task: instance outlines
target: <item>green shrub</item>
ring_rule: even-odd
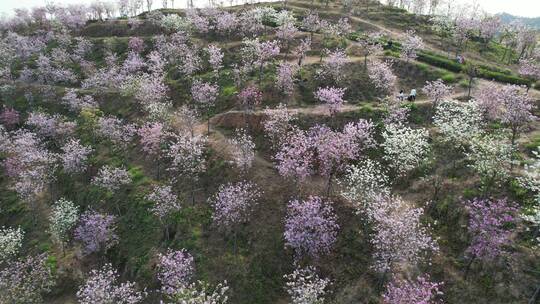
[[[520,85],[530,85],[530,81],[526,79],[513,75],[504,74],[499,72],[483,69],[485,68],[479,67],[478,70],[477,75],[478,77],[505,83]]]
[[[423,51],[418,53],[418,58],[417,58],[419,61],[427,63],[434,66],[440,67],[453,72],[461,72],[462,70],[462,65],[452,60],[435,55],[429,54]]]
[[[455,83],[457,81],[456,76],[455,74],[451,73],[446,73],[440,77],[444,82],[449,83]]]

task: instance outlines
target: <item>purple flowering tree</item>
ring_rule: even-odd
[[[131,282],[119,283],[119,275],[116,269],[113,268],[111,264],[106,264],[100,269],[92,269],[89,276],[83,285],[78,290],[76,295],[80,304],[114,303],[117,304],[132,304],[141,303],[146,296],[146,292],[138,291],[135,284]]]
[[[181,206],[179,202],[178,197],[173,191],[172,186],[168,185],[155,185],[152,191],[144,198],[153,204],[151,211],[154,215],[158,217],[160,222],[165,228],[165,237],[168,241],[169,237],[169,226],[166,220],[171,214],[180,210]]]
[[[157,270],[158,269],[157,277],[161,284],[161,292],[166,295],[173,295],[177,293],[180,288],[187,286],[190,282],[195,271],[194,262],[194,258],[184,249],[175,251],[170,249],[164,254],[158,254]]]
[[[315,98],[324,103],[328,106],[329,112],[331,116],[335,115],[346,101],[343,99],[345,92],[344,88],[327,87],[325,88],[319,88],[314,94]]]
[[[490,199],[475,199],[465,202],[465,207],[469,213],[468,230],[471,237],[471,242],[465,253],[470,257],[470,261],[467,267],[467,272],[474,260],[478,259],[485,262],[489,262],[500,256],[505,255],[504,247],[511,244],[511,239],[512,231],[507,229],[507,225],[515,223],[516,219],[517,209],[513,203],[509,203],[506,199],[488,200]]]
[[[221,229],[227,231],[234,230],[235,226],[247,222],[251,214],[253,208],[258,202],[261,196],[261,192],[255,184],[247,181],[242,181],[237,183],[231,183],[220,186],[217,193],[209,200],[214,209],[214,213],[212,217],[215,224]]]
[[[191,90],[192,97],[195,102],[207,110],[208,135],[210,132],[210,109],[214,106],[219,94],[219,87],[215,84],[203,82],[196,80],[193,84]]]
[[[278,90],[286,96],[289,97],[293,94],[294,90],[294,78],[297,71],[296,67],[286,62],[281,62],[277,69],[276,82],[276,86]]]
[[[331,250],[336,240],[339,227],[337,223],[337,218],[332,207],[332,203],[323,201],[320,197],[314,196],[310,196],[307,200],[303,201],[297,200],[291,200],[287,207],[287,216],[285,220],[285,229],[284,234],[285,242],[285,246],[294,250],[297,258],[304,256],[309,256],[313,258],[317,258],[324,254],[328,254]]]
[[[49,257],[45,254],[41,254],[36,256],[29,256],[22,260],[10,263],[0,271],[0,287],[2,291],[0,294],[0,303],[44,303],[43,295],[51,291],[56,283],[54,274],[47,261]]]
[[[156,166],[156,172],[158,181],[160,177],[160,161],[162,157],[162,144],[164,144],[165,139],[164,124],[157,122],[154,123],[146,123],[137,130],[140,139],[140,143],[142,151],[146,153],[150,157],[155,160]]]
[[[385,62],[377,60],[370,60],[367,65],[368,75],[371,81],[377,89],[387,94],[391,94],[395,87],[397,82],[397,78],[392,71],[390,62]]]
[[[111,215],[101,214],[94,211],[87,211],[81,215],[79,225],[75,230],[75,239],[81,242],[83,246],[83,250],[85,254],[90,254],[105,251],[113,246],[118,242],[118,238],[115,232],[115,217]]]
[[[90,147],[82,145],[78,139],[72,139],[64,145],[61,149],[63,153],[60,156],[62,163],[63,168],[65,173],[80,173],[86,171],[89,156],[94,150]]]
[[[438,297],[444,294],[439,290],[443,284],[431,281],[429,275],[424,275],[422,276],[418,276],[415,280],[393,279],[395,280],[387,285],[387,290],[383,296],[383,304],[420,304],[418,303],[427,304],[443,303]]]
[[[422,88],[422,92],[428,96],[433,103],[433,109],[436,109],[439,103],[452,94],[453,87],[447,85],[440,79],[433,81],[427,81],[425,86]]]

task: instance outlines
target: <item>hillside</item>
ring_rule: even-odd
[[[507,13],[501,13],[503,14],[498,14],[503,22],[507,24],[509,24],[515,22],[519,22],[524,24],[530,27],[535,29],[540,30],[540,17],[532,18],[515,16]]]
[[[127,10],[57,8],[52,13],[40,8],[0,24],[0,286],[0,303],[190,303],[194,304],[309,303],[534,303],[540,299],[539,218],[540,122],[540,52],[530,29],[518,28],[502,40],[483,31],[488,20],[445,20],[444,26],[434,26],[428,16],[420,16],[376,1],[346,2],[296,0],[197,10],[160,9],[147,12],[143,7]]]

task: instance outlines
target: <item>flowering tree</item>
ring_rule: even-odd
[[[160,174],[160,162],[162,155],[162,144],[164,143],[165,139],[164,124],[157,122],[153,123],[146,123],[137,130],[137,134],[138,134],[140,138],[140,142],[142,150],[150,157],[155,158],[156,166],[157,177],[159,180]]]
[[[158,254],[158,262],[157,266],[158,272],[157,277],[161,284],[161,292],[167,295],[174,295],[180,289],[188,285],[194,273],[194,258],[184,249],[176,251],[170,249],[164,254]]]
[[[65,94],[62,98],[62,104],[66,105],[71,111],[78,112],[85,108],[97,108],[98,106],[97,102],[93,98],[91,95],[86,95],[82,97],[79,97],[74,89],[68,89]]]
[[[370,79],[373,83],[376,88],[388,94],[392,92],[394,89],[397,81],[397,77],[392,72],[390,63],[377,60],[370,60],[367,65],[368,75]]]
[[[54,174],[56,166],[56,156],[45,148],[44,144],[35,133],[32,133],[25,130],[18,130],[9,135],[7,142],[2,142],[4,152],[7,152],[7,157],[3,163],[7,175],[15,179],[10,188],[16,191],[20,198],[26,202],[34,205],[37,201],[36,196],[45,191],[45,189],[49,182],[54,181]],[[37,206],[32,205],[33,209]]]
[[[314,196],[310,196],[307,200],[303,201],[295,200],[291,200],[287,207],[287,216],[285,220],[285,229],[284,234],[285,242],[285,246],[293,249],[298,257],[306,255],[316,259],[323,254],[328,254],[335,243],[339,227],[337,223],[337,217],[334,212],[331,202],[324,202],[320,197]]]
[[[208,61],[212,69],[217,78],[219,71],[223,66],[223,59],[224,55],[220,48],[214,45],[209,45],[207,49],[207,50],[209,57]]]
[[[463,148],[464,146],[469,144],[472,139],[482,134],[483,120],[482,114],[477,103],[473,101],[466,103],[462,103],[455,101],[444,101],[438,104],[433,120],[434,125],[437,127],[442,135],[441,140],[444,142],[451,143],[452,147]]]
[[[517,210],[516,206],[505,199],[492,200],[486,199],[474,199],[464,203],[469,215],[468,230],[471,236],[471,243],[465,252],[470,256],[471,261],[477,258],[483,261],[491,261],[504,253],[504,246],[511,244],[511,237],[512,231],[507,229],[508,224],[515,223]]]
[[[234,138],[228,139],[228,142],[231,148],[231,152],[233,160],[232,163],[244,173],[251,168],[253,162],[255,158],[255,144],[251,136],[243,129],[238,129],[240,130],[236,130],[236,134]]]
[[[253,111],[254,107],[262,102],[262,92],[255,86],[251,85],[246,87],[238,94],[238,98],[240,103],[243,107],[245,112]]]
[[[326,289],[330,284],[330,279],[319,277],[314,268],[315,267],[309,266],[308,267],[295,269],[292,273],[284,276],[287,281],[286,284],[286,288],[287,292],[291,298],[293,304],[322,304],[324,301],[324,297],[327,293]]]
[[[279,55],[280,51],[279,45],[277,41],[273,40],[273,41],[260,42],[256,39],[255,49],[255,53],[256,59],[255,63],[259,68],[259,84],[262,81],[263,69],[267,62],[278,55]]]
[[[119,277],[117,270],[114,269],[111,264],[106,264],[100,269],[95,269],[91,270],[90,274],[84,285],[81,286],[77,292],[77,297],[80,304],[108,303],[131,304],[141,303],[146,295],[146,292],[141,292],[136,289],[135,283],[130,282],[122,283],[118,283]]]
[[[174,136],[173,140],[167,151],[167,155],[171,161],[170,165],[167,170],[174,173],[178,174],[183,177],[192,179],[196,179],[200,173],[204,172],[206,168],[205,149],[207,138],[199,135],[194,136],[184,133]],[[176,177],[172,179],[176,180]]]
[[[358,43],[362,50],[362,54],[364,57],[364,64],[365,68],[367,68],[368,56],[376,55],[377,54],[382,53],[383,49],[382,45],[377,41],[381,37],[381,33],[370,33],[358,41]]]
[[[343,187],[341,195],[354,204],[357,213],[366,211],[366,208],[369,208],[370,204],[374,203],[379,195],[390,195],[390,182],[386,172],[383,170],[378,162],[367,159],[358,165],[353,165],[348,168],[344,177],[340,182]]]
[[[208,283],[202,281],[198,281],[189,285],[181,286],[174,295],[170,295],[169,297],[172,302],[168,302],[167,304],[209,304],[207,303],[216,304],[227,304],[229,299],[227,295],[229,288],[226,281],[212,288],[210,286]]]
[[[328,178],[327,192],[330,192],[332,180],[335,175],[343,170],[348,162],[359,158],[363,150],[373,145],[373,140],[372,135],[374,126],[370,121],[364,120],[360,120],[355,123],[348,123],[344,128],[342,132],[336,132],[325,126],[318,125],[311,128],[310,132],[318,166],[318,170],[320,174]]]
[[[346,102],[343,98],[346,89],[342,88],[327,87],[325,88],[319,88],[314,94],[317,99],[322,102],[328,105],[330,115],[335,115],[339,110],[343,103]]]
[[[314,169],[312,162],[314,158],[314,152],[312,148],[312,140],[304,130],[295,130],[289,133],[289,137],[281,143],[278,151],[274,157],[277,163],[276,166],[280,175],[286,177],[291,177],[297,180],[302,180],[311,175]]]
[[[536,80],[540,79],[540,51],[536,51],[538,55],[535,55],[539,58],[524,58],[520,59],[520,65],[519,74],[532,80]],[[528,88],[530,87],[529,85]]]
[[[17,255],[22,245],[23,240],[24,236],[24,231],[20,228],[15,229],[7,227],[0,227],[0,264],[8,262],[12,258]]]
[[[278,26],[277,30],[276,35],[281,42],[285,49],[286,57],[288,56],[291,42],[295,39],[299,31],[294,24],[294,22],[285,22]]]
[[[109,249],[118,242],[118,238],[115,232],[116,227],[114,226],[115,218],[113,215],[101,214],[94,211],[87,211],[81,215],[79,226],[75,230],[75,239],[79,240],[82,243],[85,254],[89,254]]]
[[[0,114],[0,123],[4,125],[7,128],[11,128],[15,126],[19,123],[20,119],[20,117],[19,112],[12,108],[10,108],[4,107],[4,108]]]
[[[429,275],[424,275],[416,278],[416,280],[410,280],[396,279],[387,285],[387,290],[383,296],[383,304],[394,304],[398,303],[407,304],[417,304],[419,303],[428,304],[443,303],[437,300],[437,297],[443,294],[440,290],[442,283],[432,282],[430,279]]]
[[[500,136],[494,136],[486,135],[475,137],[471,142],[470,147],[468,152],[466,152],[466,156],[469,162],[469,166],[481,176],[482,183],[485,187],[489,187],[495,182],[503,180],[507,178],[513,164],[512,155],[514,148],[505,139]]]
[[[106,117],[101,117],[98,119],[96,132],[98,136],[109,140],[113,143],[122,147],[126,147],[130,143],[137,131],[136,126],[125,122],[118,118],[110,116]]]
[[[141,53],[144,49],[144,40],[138,37],[131,37],[128,42],[128,48],[132,51],[136,53]]]
[[[162,220],[166,217],[172,213],[177,211],[181,209],[181,205],[179,204],[177,195],[173,191],[171,185],[162,185],[164,186],[157,185],[153,189],[145,198],[147,200],[153,203],[154,205],[151,210],[154,215],[158,216]]]
[[[410,127],[401,125],[390,124],[385,127],[385,130],[382,135],[384,139],[383,147],[385,152],[384,159],[389,162],[389,166],[399,174],[403,174],[416,168],[423,160],[425,158],[429,148],[428,138],[429,138],[427,130],[423,129],[411,129]]]
[[[524,175],[518,178],[518,181],[522,187],[533,193],[534,195],[535,204],[530,208],[526,208],[521,215],[522,219],[527,222],[537,230],[540,228],[540,153],[537,151],[533,151],[534,158],[532,163],[528,165],[526,164],[524,169]],[[540,244],[540,237],[536,237],[536,241]]]
[[[348,62],[348,58],[344,50],[340,49],[336,49],[328,54],[324,61],[322,66],[324,75],[328,75],[336,83],[342,80],[344,76],[344,68]]]
[[[87,163],[89,155],[93,152],[93,149],[90,147],[82,145],[78,139],[71,139],[61,148],[63,153],[60,156],[62,163],[63,168],[65,173],[80,173],[85,171],[87,167]]]
[[[453,88],[450,86],[445,85],[441,79],[438,79],[434,81],[427,81],[425,86],[421,89],[430,99],[433,103],[433,108],[437,108],[439,102],[446,98],[450,96]]]
[[[210,117],[209,110],[214,106],[218,96],[219,92],[219,88],[216,84],[212,84],[203,82],[196,80],[193,84],[191,89],[191,93],[194,101],[207,110],[208,128],[208,134],[210,131]]]
[[[49,233],[52,235],[53,239],[63,245],[65,241],[69,238],[69,234],[76,224],[79,218],[80,211],[78,206],[74,205],[74,203],[63,198],[61,198],[54,204],[49,217]]]
[[[519,135],[529,123],[537,119],[532,113],[534,106],[533,99],[526,93],[522,92],[522,88],[514,85],[506,85],[501,91],[500,97],[505,109],[502,113],[501,120],[502,123],[508,126],[511,131],[511,144],[515,146],[515,142]]]
[[[410,30],[406,32],[406,37],[402,44],[402,48],[400,57],[408,62],[411,59],[416,59],[418,50],[423,48],[424,46],[423,40],[420,36],[416,35],[415,31],[411,30]]]
[[[277,107],[273,109],[267,108],[264,111],[266,118],[263,123],[263,126],[266,136],[269,137],[275,147],[279,146],[280,142],[288,136],[285,136],[295,128],[291,125],[291,121],[295,120],[296,118],[297,111],[288,109],[286,104],[280,103]]]
[[[431,237],[427,228],[422,226],[420,219],[424,211],[422,208],[411,208],[402,198],[380,195],[368,211],[368,217],[372,221],[373,225],[374,234],[371,240],[375,250],[374,256],[375,262],[373,266],[375,270],[386,273],[401,265],[415,265],[423,259],[426,252],[433,251],[438,251],[438,245]]]
[[[250,182],[243,181],[233,184],[231,183],[220,186],[217,193],[209,200],[214,209],[214,213],[212,217],[215,224],[224,230],[232,230],[235,225],[248,221],[253,208],[258,202],[261,196],[261,192],[256,185]]]
[[[523,87],[515,85],[506,85],[501,87],[493,83],[480,90],[478,97],[478,104],[487,118],[492,119],[499,120],[511,130],[511,142],[513,146],[520,133],[528,124],[536,119],[532,112],[534,105],[531,97],[524,91]]]
[[[105,189],[106,190],[112,192],[119,190],[122,186],[130,184],[132,181],[131,177],[128,171],[123,168],[115,168],[105,165],[99,169],[98,173],[92,180],[92,184]]]
[[[303,61],[306,56],[306,53],[311,50],[311,40],[310,38],[306,38],[301,40],[300,44],[294,49],[293,53],[298,59],[298,66],[301,66]]]
[[[56,284],[54,275],[48,263],[48,257],[45,253],[35,256],[28,256],[23,260],[15,261],[0,271],[0,287],[2,291],[0,294],[0,303],[43,303],[43,295],[51,291],[52,287]]]
[[[277,69],[276,85],[277,89],[281,91],[285,96],[289,97],[293,94],[294,90],[294,78],[297,71],[296,67],[295,67],[290,64],[286,62],[281,62]]]

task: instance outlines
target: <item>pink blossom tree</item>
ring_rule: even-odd
[[[424,276],[419,276],[414,280],[410,280],[396,279],[387,285],[387,290],[383,296],[383,304],[416,304],[420,303],[427,304],[443,303],[438,298],[443,294],[440,290],[440,287],[444,284],[430,281],[429,275],[422,275]]]
[[[101,214],[94,211],[87,211],[81,215],[79,225],[74,231],[75,239],[81,242],[83,246],[83,250],[85,254],[90,254],[108,250],[118,242],[118,238],[115,232],[116,229],[115,224],[115,217],[111,215]]]
[[[191,280],[194,273],[194,258],[185,249],[174,251],[170,249],[164,254],[158,254],[157,270],[158,269],[157,277],[161,284],[161,292],[166,295],[173,295],[177,293],[180,288],[188,285]]]
[[[224,231],[232,231],[236,232],[234,228],[238,225],[248,221],[254,206],[257,204],[261,196],[261,192],[257,186],[253,183],[245,181],[242,181],[237,183],[231,183],[220,186],[217,193],[209,199],[210,204],[214,207],[214,212],[212,217],[214,224]]]
[[[238,95],[238,100],[239,104],[243,107],[244,111],[245,121],[246,125],[249,125],[248,118],[248,113],[253,111],[255,107],[261,103],[262,99],[262,93],[255,85],[250,85],[242,89],[242,90]]]
[[[441,79],[438,79],[434,81],[427,81],[425,86],[422,89],[423,93],[427,95],[431,99],[433,103],[434,110],[442,100],[450,96],[452,92],[453,88],[445,84]]]
[[[255,144],[251,136],[245,129],[240,129],[236,131],[235,137],[228,140],[228,142],[231,148],[232,163],[238,168],[239,168],[241,172],[246,173],[251,167],[255,158]]]
[[[307,38],[301,40],[298,46],[294,49],[293,53],[298,59],[298,66],[301,66],[305,57],[306,57],[307,52],[311,50],[311,39]]]
[[[377,54],[382,53],[383,49],[382,45],[377,41],[381,37],[381,33],[371,33],[359,39],[358,44],[362,50],[362,54],[364,57],[364,66],[367,70],[367,64],[368,60],[367,60],[369,56],[372,56]]]
[[[295,127],[290,123],[296,119],[297,111],[295,110],[288,109],[285,104],[280,103],[277,107],[273,109],[267,108],[264,111],[266,118],[263,123],[263,127],[266,135],[272,142],[274,148],[277,148],[286,137],[287,139],[287,134],[293,131]]]
[[[224,55],[221,49],[218,47],[214,45],[209,45],[207,49],[207,51],[209,56],[208,61],[216,78],[218,75],[219,71],[223,66],[223,59]]]
[[[205,108],[207,112],[208,134],[210,133],[210,109],[214,106],[218,96],[219,92],[219,88],[216,84],[212,84],[196,80],[193,84],[191,90],[192,97],[194,101],[204,108]]]
[[[12,108],[4,107],[4,108],[0,114],[0,123],[4,125],[5,127],[9,129],[15,127],[20,121],[20,117],[19,112]]]
[[[370,79],[376,88],[382,91],[387,94],[391,93],[394,89],[396,85],[397,81],[397,77],[393,73],[391,69],[391,65],[389,62],[385,62],[377,60],[369,61],[367,65],[368,75]]]
[[[141,53],[144,49],[144,40],[138,37],[131,37],[128,42],[128,48],[132,51],[136,53]]]
[[[343,79],[344,75],[344,69],[346,65],[349,61],[347,56],[344,50],[340,49],[336,49],[328,54],[324,61],[322,65],[324,75],[328,75],[336,84]]]
[[[404,201],[400,197],[383,196],[378,197],[375,202],[369,206],[367,211],[368,217],[373,224],[374,235],[371,240],[375,250],[374,257],[375,258],[374,269],[380,272],[386,273],[394,270],[401,265],[415,265],[424,259],[426,253],[430,251],[434,252],[438,252],[438,245],[431,237],[427,228],[422,226],[420,217],[423,215],[424,210],[421,208],[412,208]]]
[[[289,98],[293,94],[294,90],[294,78],[297,71],[296,67],[295,67],[290,64],[286,62],[281,62],[277,69],[276,86],[279,91]]]
[[[408,62],[409,60],[418,58],[417,57],[417,51],[423,48],[424,46],[423,40],[420,36],[416,35],[415,31],[411,30],[410,30],[406,32],[406,35],[405,39],[402,44],[402,48],[400,57]]]
[[[138,291],[135,284],[131,282],[119,283],[119,275],[116,269],[113,268],[111,264],[105,264],[102,268],[91,270],[89,276],[83,285],[79,289],[76,294],[80,304],[108,303],[131,304],[141,303],[146,296],[146,292]]]
[[[6,265],[0,272],[0,287],[2,291],[0,294],[0,303],[44,303],[43,295],[51,291],[55,284],[56,279],[48,262],[48,257],[45,253],[35,256],[29,256],[22,260],[13,262]]]
[[[312,147],[312,140],[304,130],[296,130],[289,133],[287,139],[282,142],[274,158],[277,161],[276,166],[280,175],[286,177],[294,178],[295,182],[303,180],[312,174],[314,170],[313,164],[313,160],[315,156]]]
[[[323,201],[320,197],[315,196],[311,196],[306,200],[302,201],[298,200],[291,200],[287,207],[287,216],[285,220],[285,229],[284,234],[285,242],[285,246],[293,249],[297,257],[308,256],[313,258],[317,258],[324,254],[328,254],[335,243],[339,227],[337,223],[337,218],[332,207],[332,203]]]
[[[331,116],[335,115],[341,108],[342,104],[346,102],[343,98],[345,93],[345,88],[325,87],[327,88],[319,88],[314,94],[316,99],[328,105],[329,112]]]
[[[316,162],[318,165],[318,170],[321,175],[327,178],[327,193],[330,194],[333,177],[344,170],[348,162],[358,159],[364,149],[371,147],[374,143],[373,136],[374,130],[374,126],[370,121],[360,120],[355,123],[348,123],[344,128],[342,132],[336,132],[325,126],[317,125],[309,130],[316,157]]]
[[[465,207],[469,213],[468,230],[471,237],[471,242],[466,251],[471,263],[476,259],[487,262],[491,261],[505,253],[504,247],[511,244],[511,239],[512,231],[507,229],[508,225],[516,222],[517,207],[505,199],[475,199],[465,202]]]
[[[106,165],[100,168],[96,176],[94,176],[92,180],[92,184],[99,187],[111,192],[115,192],[119,190],[122,186],[129,185],[132,181],[131,177],[128,171],[121,167],[113,167]]]
[[[78,139],[72,139],[64,145],[61,149],[63,153],[60,156],[62,163],[63,168],[65,173],[80,173],[85,171],[87,167],[87,163],[89,156],[94,150],[90,147],[82,145]]]
[[[169,224],[167,220],[170,216],[181,209],[181,205],[179,202],[178,197],[174,192],[171,185],[156,185],[149,194],[145,196],[145,199],[153,204],[152,208],[149,210],[156,216],[157,216],[162,226],[164,226],[166,240],[170,239],[169,238]]]
[[[255,59],[256,57],[255,65],[258,66],[259,72],[259,83],[261,83],[263,74],[263,70],[268,61],[269,61],[275,57],[280,54],[280,49],[277,41],[273,40],[273,41],[260,42],[256,39],[255,50]]]
[[[162,157],[162,146],[165,140],[165,136],[164,127],[162,123],[157,122],[153,123],[146,123],[137,130],[137,132],[140,138],[140,142],[142,151],[146,153],[150,157],[155,158],[157,178],[160,179],[160,161]]]

